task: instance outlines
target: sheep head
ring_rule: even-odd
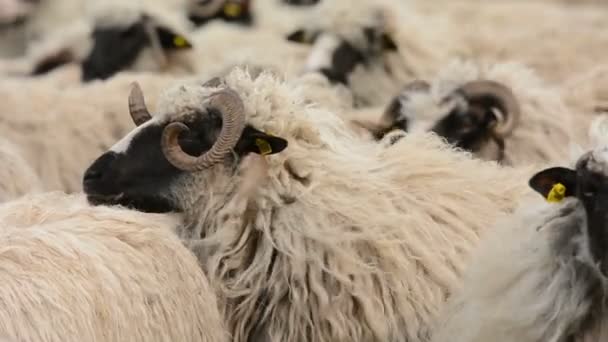
[[[134,22],[119,25],[115,23],[108,25],[98,23],[92,33],[93,46],[87,57],[81,62],[83,82],[95,79],[106,79],[118,72],[134,65],[145,50],[150,50],[155,60],[158,69],[163,69],[167,63],[167,56],[173,53],[191,49],[192,45],[186,38],[170,28],[163,25],[157,20],[146,15],[142,15]]]
[[[442,102],[448,102],[453,104],[451,111],[437,122],[431,130],[446,139],[449,143],[461,148],[479,154],[491,141],[498,145],[498,150],[494,152],[492,156],[483,156],[489,159],[501,160],[504,149],[504,139],[510,135],[518,124],[521,113],[520,105],[510,88],[498,82],[486,80],[475,80],[467,83],[458,88],[445,98]]]
[[[180,211],[179,205],[175,199],[172,184],[192,175],[221,170],[231,174],[230,168],[237,164],[245,156],[251,153],[266,155],[278,153],[287,147],[287,140],[261,132],[246,123],[245,107],[238,93],[214,79],[205,84],[195,95],[195,99],[190,99],[185,103],[172,105],[172,112],[159,115],[151,115],[145,104],[142,91],[138,85],[134,83],[129,100],[129,110],[133,120],[137,127],[108,151],[98,158],[86,171],[83,180],[84,190],[92,204],[118,204],[149,212]],[[181,87],[177,91],[183,91],[188,95],[185,88]]]
[[[581,246],[590,249],[583,254],[588,255],[593,259],[588,262],[593,266],[598,265],[600,270],[604,277],[608,277],[608,255],[607,251],[608,239],[608,148],[602,148],[590,152],[582,156],[578,161],[574,169],[559,167],[550,168],[539,172],[530,179],[529,184],[533,189],[544,197],[550,202],[560,202],[568,197],[575,198],[580,204],[576,210],[584,210],[586,221],[586,229],[581,229],[587,241]]]
[[[357,37],[348,39],[342,35],[326,30],[304,28],[295,30],[286,37],[287,40],[295,43],[312,45],[312,49],[306,62],[305,71],[310,72],[319,72],[326,76],[332,83],[339,83],[347,85],[350,74],[360,65],[365,65],[381,58],[384,53],[397,50],[397,46],[380,25],[376,27],[366,27],[354,30],[358,31],[350,36]]]

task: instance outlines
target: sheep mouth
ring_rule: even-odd
[[[167,199],[157,196],[129,196],[123,193],[112,195],[95,195],[91,194],[87,195],[87,199],[90,204],[94,206],[122,206],[130,209],[147,213],[158,213],[179,212],[180,210]]]
[[[104,195],[92,194],[88,194],[87,197],[88,202],[92,205],[107,205],[120,204],[120,202],[124,197],[124,193],[120,193],[115,195]]]

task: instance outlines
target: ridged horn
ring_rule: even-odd
[[[520,105],[514,94],[510,88],[498,82],[487,80],[477,80],[466,83],[456,90],[463,94],[470,104],[478,102],[489,102],[499,110],[502,115],[497,116],[497,123],[494,129],[494,134],[498,137],[504,137],[510,134],[517,125],[521,115],[521,110]]]
[[[210,167],[224,160],[226,154],[232,150],[236,145],[241,135],[245,125],[245,112],[244,105],[238,94],[232,89],[226,88],[211,95],[209,106],[218,110],[222,113],[222,128],[219,136],[211,149],[200,156],[196,157],[190,155],[184,152],[179,144],[178,139],[181,133],[190,130],[187,126],[180,122],[173,122],[166,126],[163,132],[161,143],[162,150],[165,156],[170,163],[177,168],[184,171],[199,171]]]
[[[141,88],[137,82],[133,82],[131,85],[131,89],[130,94],[128,100],[129,111],[133,121],[137,127],[144,123],[151,119],[152,117],[147,108]]]

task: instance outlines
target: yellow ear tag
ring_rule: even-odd
[[[272,149],[270,145],[266,140],[258,138],[256,138],[255,142],[262,156],[263,155],[267,155],[272,153]]]
[[[176,47],[184,47],[188,45],[188,43],[187,41],[184,37],[180,36],[176,36],[173,38],[173,42]]]
[[[551,203],[556,203],[560,202],[564,199],[566,191],[566,187],[562,184],[560,183],[556,183],[552,188],[547,196],[547,201]]]
[[[237,17],[241,14],[242,10],[242,6],[240,4],[236,3],[227,3],[224,7],[224,13],[229,17]]]

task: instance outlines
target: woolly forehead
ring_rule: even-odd
[[[317,9],[315,19],[308,29],[312,31],[316,30],[318,31],[331,33],[347,41],[357,47],[362,48],[366,48],[369,43],[363,29],[372,29],[378,33],[386,33],[390,35],[392,30],[390,29],[388,7],[376,5],[372,6],[352,6],[351,1],[326,1]]]

